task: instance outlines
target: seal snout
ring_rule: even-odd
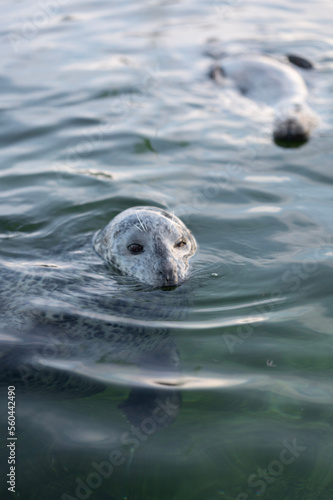
[[[297,146],[306,143],[309,139],[309,133],[296,118],[288,118],[283,123],[282,121],[280,125],[274,132],[274,139],[277,144],[288,146],[288,145],[293,146],[293,145]]]
[[[312,130],[315,128],[318,122],[317,117],[313,111],[304,102],[292,101],[284,101],[278,106],[275,117],[274,124],[274,131],[273,135],[275,143],[283,147],[298,147],[307,142],[310,138]]]
[[[178,283],[178,276],[176,271],[172,263],[168,263],[163,266],[159,272],[161,277],[163,281],[162,286],[176,286]]]

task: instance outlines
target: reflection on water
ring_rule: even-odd
[[[330,2],[201,2],[113,2],[84,0],[79,2],[54,2],[47,8],[21,1],[19,16],[16,3],[4,2],[2,33],[0,140],[2,148],[0,238],[1,496],[29,500],[128,499],[246,500],[259,496],[272,499],[332,500],[332,270],[333,238],[332,227],[331,108],[333,55],[331,31],[332,8]],[[161,206],[181,218],[192,231],[199,245],[188,281],[173,290],[152,290],[114,273],[93,252],[91,236],[120,211],[139,205]],[[282,150],[271,142],[272,111],[226,88],[221,92],[208,77],[212,49],[220,54],[263,53],[279,57],[291,53],[311,60],[316,68],[305,76],[312,108],[322,119],[310,142],[297,150]],[[7,473],[7,385],[16,385],[17,453],[17,492],[9,494],[4,479]]]

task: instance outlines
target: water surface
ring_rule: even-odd
[[[333,494],[332,403],[332,260],[333,254],[331,149],[333,72],[332,6],[329,0],[311,1],[229,2],[216,1],[68,2],[58,0],[46,13],[38,2],[2,2],[1,109],[0,140],[2,149],[0,238],[1,292],[1,491],[4,498],[32,499],[191,500],[244,500],[253,498],[331,500]],[[173,291],[156,291],[113,275],[93,251],[90,238],[118,212],[136,205],[156,205],[175,213],[190,227],[199,244],[189,281]],[[311,106],[322,120],[310,143],[298,149],[280,149],[271,142],[272,112],[227,89],[224,93],[206,76],[216,54],[258,53],[282,57],[290,52],[313,60],[316,70],[306,74]],[[14,381],[17,386],[17,493],[7,492],[6,387]],[[152,418],[151,401],[159,399],[161,410]]]

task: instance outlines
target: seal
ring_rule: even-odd
[[[175,380],[180,376],[180,356],[173,338],[174,334],[170,324],[183,318],[188,309],[189,291],[187,287],[179,287],[172,293],[166,293],[164,287],[176,287],[186,279],[190,257],[196,252],[196,241],[186,226],[174,215],[155,207],[134,207],[119,214],[103,229],[94,236],[93,240],[97,255],[93,251],[90,234],[63,243],[61,256],[52,248],[52,254],[45,254],[45,261],[24,268],[0,265],[0,321],[6,334],[0,340],[0,390],[6,392],[9,385],[14,385],[27,394],[51,394],[55,397],[81,397],[98,393],[121,381],[130,387],[129,397],[117,405],[132,425],[141,425],[145,418],[153,419],[156,414],[161,415],[160,407],[168,407],[165,417],[154,424],[159,429],[171,424],[180,410],[181,396]],[[110,280],[110,274],[100,257],[124,273],[152,285],[143,288],[137,294],[137,286],[119,286],[118,280]],[[142,371],[142,376],[137,378],[137,367]],[[120,370],[124,364],[129,369]]]
[[[308,92],[304,79],[298,71],[290,65],[294,64],[304,69],[312,69],[312,64],[303,58],[292,55],[288,56],[286,62],[277,61],[271,57],[262,55],[226,57],[219,66],[215,66],[210,72],[210,76],[216,81],[221,83],[225,77],[232,81],[239,91],[247,97],[260,103],[264,103],[274,108],[273,137],[275,142],[279,145],[287,147],[296,147],[308,141],[313,130],[318,125],[318,120],[315,114],[306,103]]]
[[[189,259],[195,254],[197,247],[195,239],[189,230],[180,219],[160,208],[145,206],[139,206],[125,210],[118,215],[102,230],[95,234],[93,241],[94,248],[98,255],[122,273],[135,277],[141,282],[154,287],[173,287],[181,284],[186,278],[189,267]]]

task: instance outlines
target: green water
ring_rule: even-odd
[[[332,175],[333,10],[330,1],[243,1],[91,1],[16,2],[2,1],[1,107],[0,233],[1,313],[1,498],[32,500],[56,499],[137,500],[244,500],[258,498],[274,500],[329,500],[333,499],[332,276],[333,238],[332,215]],[[101,263],[91,247],[91,236],[120,211],[136,205],[161,206],[181,218],[193,232],[199,245],[188,281],[173,291],[154,291],[126,282],[122,283]],[[271,140],[272,112],[228,89],[224,92],[207,78],[212,52],[239,53],[297,54],[313,61],[316,69],[306,74],[311,106],[322,120],[309,143],[298,149],[280,149]],[[78,390],[56,391],[54,380],[44,391],[23,372],[16,391],[16,493],[7,492],[7,400],[6,355],[11,352],[13,366],[25,355],[24,367],[35,355],[54,373],[77,376]],[[51,327],[29,330],[30,312],[71,313],[95,326],[118,322],[124,335],[121,355],[111,363],[105,361],[106,344],[99,338],[82,338],[84,330],[76,330],[77,337],[60,336],[56,318]],[[126,419],[120,407],[133,387],[149,390],[158,387],[162,399],[181,392],[182,403],[173,422],[158,431],[156,422],[141,421],[141,430]],[[180,371],[146,370],[136,364],[135,332],[162,338],[179,352]],[[74,343],[82,355],[62,357],[62,345]],[[22,327],[16,332],[16,316]]]

